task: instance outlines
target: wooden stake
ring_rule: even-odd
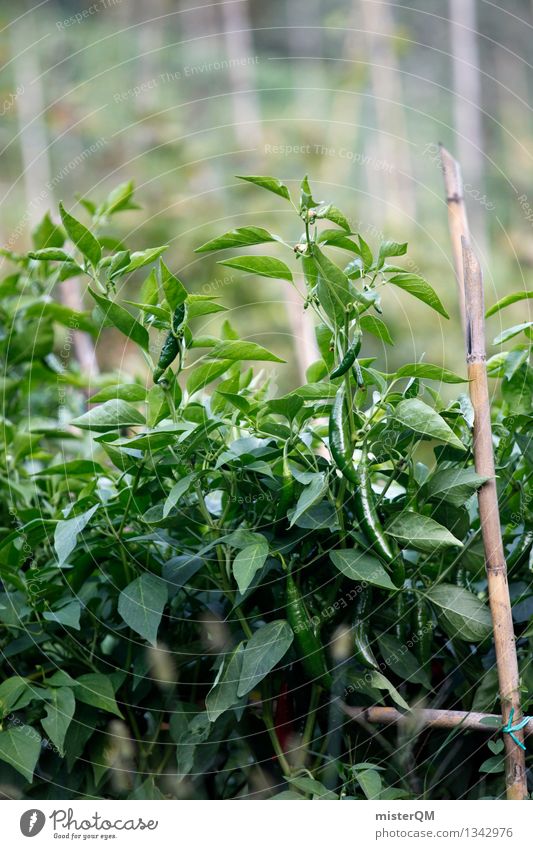
[[[443,146],[439,145],[445,188],[449,227],[451,239],[454,267],[457,285],[458,299],[463,329],[466,333],[465,304],[462,248],[461,239],[463,236],[469,243],[470,235],[463,190],[463,183],[460,165]]]
[[[463,235],[462,242],[465,300],[467,361],[470,397],[474,411],[474,425],[473,432],[475,467],[478,474],[491,479],[478,490],[479,515],[485,554],[489,600],[493,624],[495,648],[503,722],[508,723],[510,711],[514,708],[514,723],[521,720],[518,666],[505,559],[501,532],[495,476],[489,394],[486,364],[483,282],[480,266],[476,256]],[[507,733],[504,737],[505,746],[507,797],[511,799],[524,799],[527,793],[524,752]],[[522,732],[516,732],[517,738],[523,740]]]
[[[389,724],[412,725],[416,727],[451,729],[456,728],[471,731],[482,731],[488,733],[493,733],[501,728],[501,719],[500,715],[475,712],[467,712],[451,710],[421,709],[414,709],[407,713],[403,713],[392,707],[373,706],[369,707],[353,707],[343,704],[342,708],[344,713],[356,721],[361,721],[373,724]],[[526,735],[533,735],[533,718],[524,729]],[[491,724],[485,721],[491,719]]]

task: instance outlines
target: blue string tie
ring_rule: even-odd
[[[514,712],[514,708],[511,709],[508,722],[502,729],[502,733],[509,733],[513,741],[522,749],[526,752],[526,746],[516,737],[514,732],[522,730],[529,722],[533,717],[526,716],[519,722],[513,725]]]

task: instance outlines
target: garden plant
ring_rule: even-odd
[[[369,247],[339,208],[315,196],[305,177],[298,195],[272,177],[249,176],[247,191],[269,191],[294,214],[282,236],[255,225],[231,230],[198,247],[200,262],[214,251],[221,265],[254,278],[272,278],[299,289],[321,356],[308,369],[306,383],[281,396],[275,386],[282,359],[224,319],[218,336],[204,334],[205,317],[224,313],[223,298],[192,293],[163,260],[165,246],[133,251],[118,238],[121,216],[134,206],[132,184],[122,184],[102,202],[82,199],[83,212],[46,216],[33,234],[33,250],[21,255],[2,251],[11,268],[0,284],[0,314],[3,401],[1,471],[3,493],[0,550],[1,678],[0,782],[4,796],[19,798],[265,798],[329,799],[500,798],[505,792],[502,734],[494,724],[484,733],[418,727],[414,710],[422,707],[501,713],[476,491],[487,481],[473,469],[472,414],[467,378],[420,358],[391,372],[366,350],[370,336],[394,345],[386,321],[399,289],[426,304],[428,321],[448,320],[448,311],[432,286],[405,262],[407,244],[388,240]],[[509,576],[524,712],[532,701],[531,490],[531,321],[500,330],[487,366],[496,398],[492,412],[498,497]],[[89,333],[96,339],[111,326],[146,360],[145,374],[83,374],[71,353],[74,334]],[[394,706],[413,721],[385,727],[351,719],[349,708]],[[76,277],[86,285],[90,311],[75,312],[57,294]],[[487,318],[529,296],[522,291],[490,307]]]

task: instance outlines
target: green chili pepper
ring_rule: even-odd
[[[186,304],[180,304],[174,311],[171,322],[171,329],[166,338],[160,354],[157,366],[154,370],[153,375],[153,379],[154,383],[158,383],[166,370],[173,362],[180,352],[181,348],[181,341],[186,315]]]
[[[354,338],[338,366],[331,372],[330,377],[332,380],[345,374],[353,365],[361,348],[361,334],[359,333]]]
[[[354,654],[356,659],[364,666],[368,668],[379,669],[379,665],[372,650],[369,638],[369,615],[372,605],[372,594],[369,588],[361,590],[356,602],[355,617],[353,628],[354,636]]]
[[[294,479],[290,470],[288,462],[288,450],[289,442],[286,440],[283,450],[283,458],[282,481],[277,508],[277,516],[280,520],[285,517],[287,510],[292,502],[294,491]]]
[[[414,609],[414,633],[416,636],[416,653],[420,663],[425,666],[431,658],[432,640],[432,621],[430,617],[427,604],[423,599],[418,598]]]
[[[297,586],[290,572],[287,574],[286,593],[287,597],[286,601],[287,619],[294,632],[296,645],[304,670],[313,682],[330,689],[332,682],[327,667],[324,649],[310,619],[305,603]]]
[[[361,458],[356,471],[356,477],[357,489],[355,493],[355,511],[361,529],[374,549],[386,562],[391,563],[396,558],[392,547],[381,526],[374,500],[374,495],[371,484],[371,477],[369,469],[368,452],[366,445],[362,451]]]
[[[405,644],[409,635],[409,619],[407,613],[407,603],[406,594],[403,592],[399,592],[396,596],[394,607],[395,613],[395,634],[400,643]]]
[[[329,422],[329,445],[332,456],[339,469],[346,478],[351,482],[356,485],[358,484],[358,478],[352,463],[352,454],[350,438],[348,431],[348,425],[345,402],[346,396],[346,387],[343,382],[337,391],[331,412]]]

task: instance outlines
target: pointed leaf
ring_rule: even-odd
[[[292,644],[294,635],[287,621],[283,620],[277,620],[261,627],[248,641],[244,650],[242,669],[237,695],[240,697],[245,695],[261,682],[274,667],[284,656]]]
[[[394,418],[400,422],[406,427],[429,438],[435,439],[449,444],[456,448],[465,451],[465,447],[446,422],[435,410],[417,398],[412,398],[401,401],[394,410]]]
[[[222,235],[211,240],[196,249],[195,252],[203,252],[219,250],[223,249],[245,247],[275,241],[275,238],[265,229],[258,227],[242,227],[227,232]]]
[[[275,258],[266,256],[239,256],[227,260],[219,261],[219,264],[235,269],[270,278],[283,279],[292,282],[293,278],[292,273],[288,266],[283,262]]]
[[[412,511],[405,511],[395,517],[386,527],[386,532],[406,545],[425,552],[432,553],[446,547],[462,547],[463,543],[454,536],[447,528],[430,518]]]
[[[450,318],[437,294],[427,281],[418,275],[409,273],[400,273],[388,278],[387,282],[395,285],[422,301],[435,310],[445,318]]]
[[[89,292],[101,309],[106,319],[121,332],[141,347],[144,351],[148,351],[149,347],[149,337],[148,332],[145,327],[138,322],[126,309],[102,295],[89,288]]]
[[[119,399],[112,399],[90,410],[81,416],[72,420],[71,424],[83,429],[105,432],[114,429],[137,426],[145,423],[144,416],[128,403]]]
[[[240,592],[243,596],[250,585],[257,572],[263,567],[269,552],[268,543],[265,540],[255,543],[241,550],[234,559],[232,570]]]
[[[397,589],[378,559],[358,549],[337,549],[330,552],[330,559],[339,571],[352,580],[364,582],[387,589],[395,590]]]
[[[64,743],[66,734],[73,717],[75,709],[75,699],[72,689],[65,687],[53,688],[49,691],[50,696],[45,703],[46,717],[41,720],[41,725],[51,741],[55,745],[59,751],[62,757],[64,753]]]
[[[241,176],[237,175],[237,178],[261,187],[282,197],[287,200],[290,200],[290,196],[288,188],[279,180],[268,176]]]
[[[118,611],[123,619],[135,632],[155,646],[157,641],[157,633],[161,620],[164,607],[167,601],[167,589],[164,581],[150,573],[145,573],[132,582],[119,594]]]
[[[59,566],[63,566],[76,546],[78,541],[78,535],[83,531],[98,508],[99,505],[95,505],[88,510],[70,519],[58,521],[55,529],[54,538],[54,548],[56,552]]]
[[[10,765],[22,775],[28,782],[32,781],[34,771],[41,751],[41,737],[33,727],[24,725],[12,727],[0,732],[0,759]]]
[[[69,237],[72,241],[93,266],[97,266],[101,258],[101,248],[99,243],[92,233],[80,222],[68,213],[60,201],[59,207],[63,225]]]
[[[426,590],[426,596],[431,602],[442,610],[448,625],[454,636],[467,641],[479,642],[489,636],[492,630],[492,622],[490,612],[487,606],[472,593],[462,587],[449,584],[437,584]]]
[[[206,709],[210,722],[214,722],[226,711],[238,703],[239,699],[237,692],[241,676],[244,651],[244,644],[242,641],[234,650],[221,668],[218,676],[205,701]]]

